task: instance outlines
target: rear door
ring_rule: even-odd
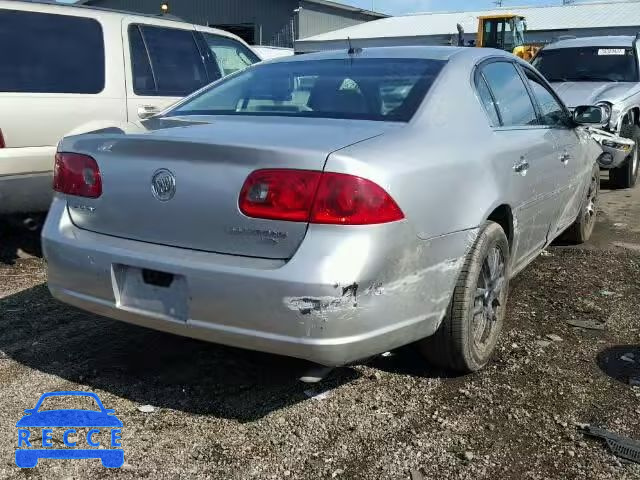
[[[545,244],[551,223],[557,209],[557,176],[560,171],[554,135],[550,129],[539,124],[537,112],[528,90],[515,64],[508,60],[500,59],[487,62],[480,67],[476,81],[481,98],[482,90],[486,89],[484,104],[486,108],[494,118],[494,130],[501,146],[499,155],[494,159],[496,171],[501,172],[508,192],[508,196],[513,212],[517,233],[512,253],[514,266],[525,262]]]
[[[198,89],[219,78],[218,74],[212,69],[201,49],[195,29],[173,28],[141,23],[139,18],[125,18],[122,25],[122,35],[125,40],[125,64],[127,87],[127,110],[129,122],[139,124],[141,120],[162,110]]]
[[[582,201],[583,179],[588,177],[588,172],[583,174],[585,167],[591,170],[592,165],[588,165],[584,157],[581,138],[571,124],[569,114],[553,91],[539,75],[529,68],[521,66],[539,110],[540,123],[552,131],[557,149],[556,165],[555,170],[559,173],[556,178],[558,199],[556,217],[551,229],[553,236],[563,230],[575,220]]]

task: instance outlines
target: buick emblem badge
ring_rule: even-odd
[[[172,172],[166,169],[159,169],[153,175],[151,185],[152,192],[155,198],[163,202],[171,200],[174,197],[176,189],[176,179]]]

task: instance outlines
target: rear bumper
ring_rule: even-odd
[[[46,212],[51,202],[52,196],[52,171],[56,146],[42,146],[38,147],[6,148],[0,149],[0,215],[5,215],[38,212]]]
[[[28,174],[0,176],[0,215],[7,215],[27,213],[46,212],[48,209],[52,199],[52,172],[41,172]]]
[[[117,238],[78,229],[70,222],[64,198],[54,198],[43,232],[43,250],[48,266],[49,289],[56,298],[90,312],[149,328],[217,343],[300,358],[330,366],[341,365],[404,345],[433,334],[439,325],[447,306],[465,254],[477,234],[475,230],[456,233],[428,241],[419,240],[406,223],[354,229],[345,242],[336,241],[335,226],[313,226],[295,256],[289,261],[257,259],[194,251]],[[164,292],[159,305],[156,293],[130,286],[140,269],[150,269],[180,276],[183,287]]]

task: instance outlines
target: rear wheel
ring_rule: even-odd
[[[597,206],[600,188],[600,170],[596,164],[592,172],[590,183],[585,196],[582,202],[578,216],[575,222],[569,228],[564,235],[567,241],[573,242],[577,244],[581,244],[587,242],[591,236],[595,227],[597,211]]]
[[[640,161],[640,126],[632,124],[622,125],[620,136],[634,140],[636,145],[634,151],[625,161],[620,167],[610,170],[610,178],[612,185],[618,188],[630,188],[634,186],[637,180]]]
[[[509,271],[509,243],[503,230],[496,222],[485,222],[474,245],[468,255],[454,290],[448,313],[435,335],[421,341],[419,345],[423,354],[429,362],[440,367],[464,373],[473,372],[481,369],[488,363],[495,348],[504,320],[508,295]]]

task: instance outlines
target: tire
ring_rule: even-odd
[[[504,320],[508,295],[509,273],[509,246],[507,238],[501,226],[494,222],[488,221],[482,226],[477,239],[468,254],[453,293],[448,311],[440,327],[434,335],[419,342],[419,348],[428,362],[436,366],[461,373],[470,373],[482,369],[489,361],[494,351]],[[496,266],[495,272],[491,270],[490,264],[494,258],[500,261]]]
[[[640,126],[631,124],[627,125],[623,125],[621,129],[620,136],[634,140],[636,144],[634,151],[625,161],[620,167],[610,170],[610,180],[612,185],[617,188],[631,188],[635,185],[637,181],[640,162]]]
[[[576,244],[582,244],[588,241],[592,234],[596,223],[597,207],[600,189],[600,168],[596,165],[593,169],[589,186],[581,204],[577,219],[566,231],[563,235],[563,239]]]

